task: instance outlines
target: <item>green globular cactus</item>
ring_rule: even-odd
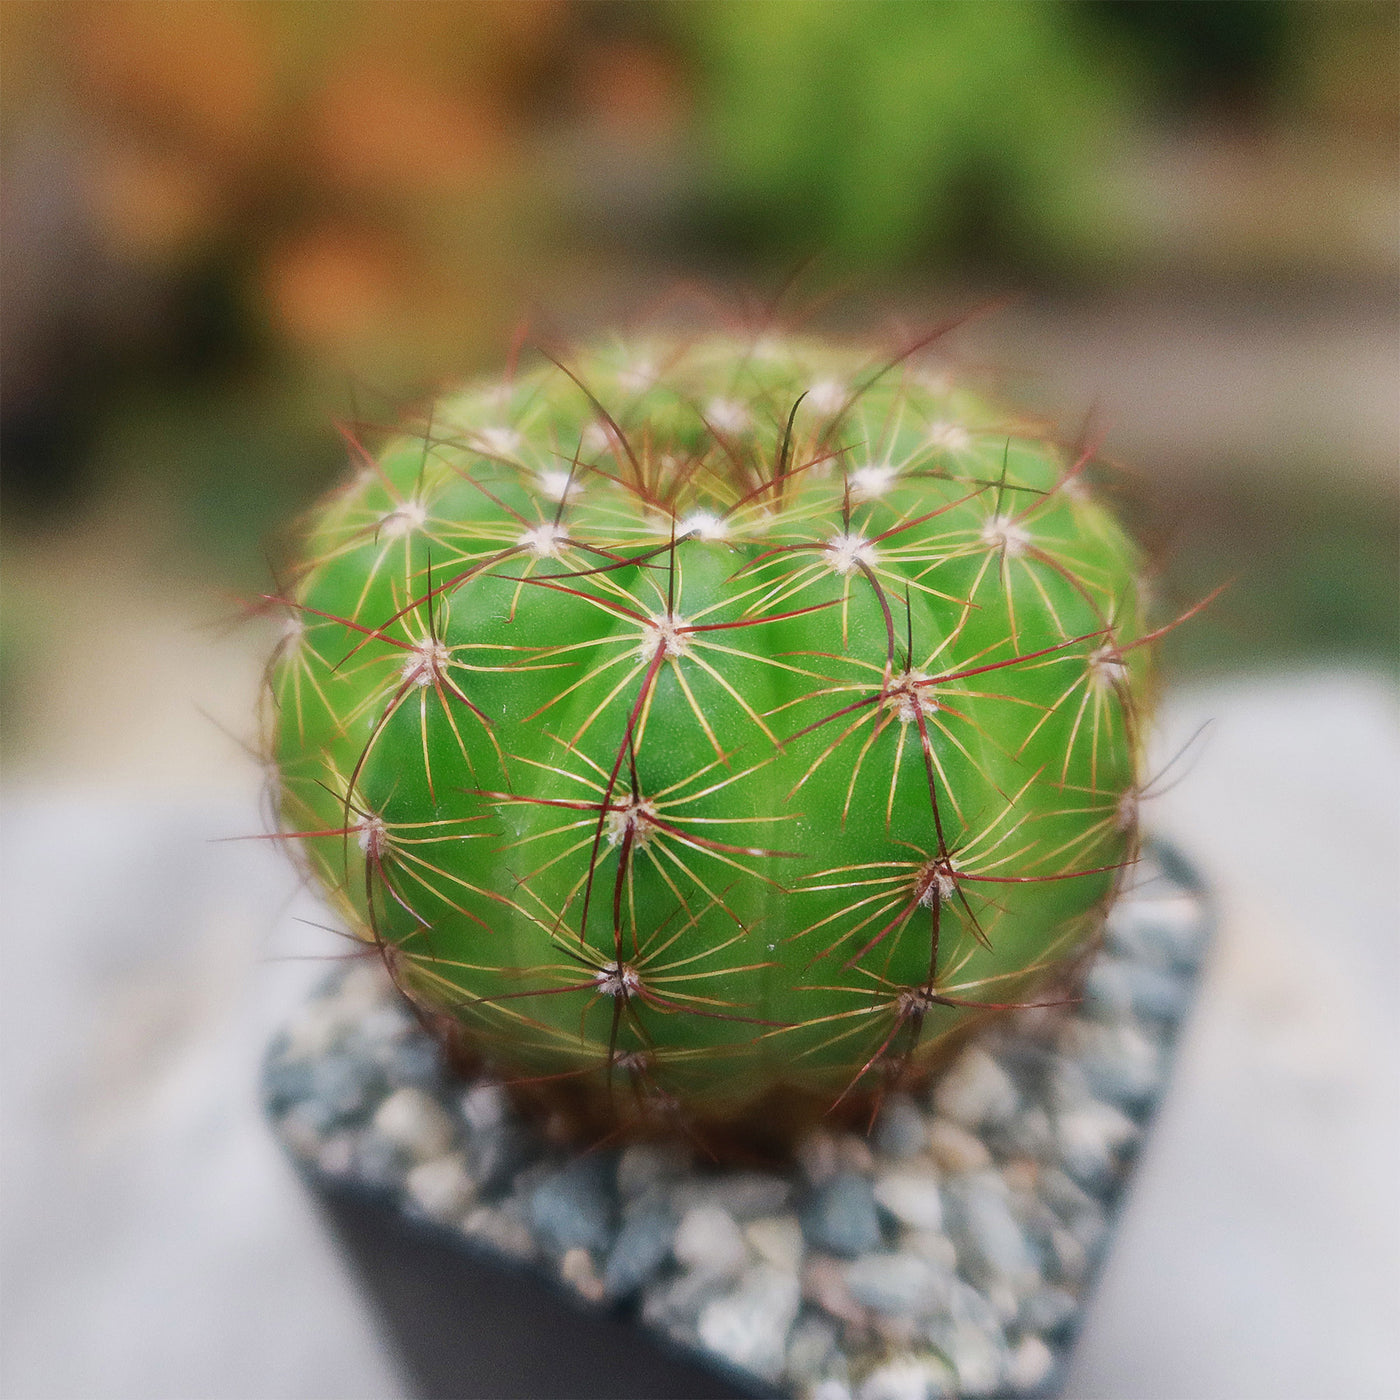
[[[373,457],[353,443],[359,473],[315,514],[285,605],[290,619],[271,671],[281,820],[353,932],[373,947],[420,1012],[516,1083],[537,1085],[632,1122],[678,1114],[686,1124],[780,1124],[840,1104],[870,1103],[895,1076],[927,1067],[951,1033],[989,1010],[1025,1001],[1092,938],[1135,850],[1140,714],[1147,675],[1136,549],[1088,484],[1085,458],[916,363],[801,338],[711,337],[604,344],[447,397]]]

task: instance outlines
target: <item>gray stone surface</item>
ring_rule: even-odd
[[[966,1048],[933,1086],[932,1105],[940,1115],[971,1131],[1004,1123],[1014,1115],[1019,1099],[1015,1083],[998,1062],[981,1046],[974,1043]]]
[[[476,1188],[467,1171],[465,1157],[460,1153],[450,1153],[421,1162],[407,1173],[404,1183],[406,1198],[414,1207],[430,1218],[446,1223],[454,1223],[461,1220],[474,1198]]]
[[[965,1273],[983,1287],[1003,1282],[1020,1289],[1034,1286],[1040,1279],[1039,1261],[1013,1213],[1004,1181],[996,1172],[987,1171],[958,1178],[947,1185],[949,1233]]]
[[[697,1330],[702,1346],[728,1362],[769,1382],[780,1380],[785,1365],[787,1337],[800,1305],[799,1286],[796,1276],[768,1265],[757,1265],[745,1274],[737,1290],[710,1301],[700,1313]]]
[[[748,1248],[743,1234],[733,1216],[721,1206],[709,1204],[694,1206],[687,1210],[677,1226],[672,1246],[676,1259],[682,1266],[695,1272],[719,1277],[735,1275],[742,1270],[748,1258]]]
[[[450,1150],[455,1140],[454,1126],[448,1112],[421,1087],[407,1086],[396,1089],[379,1103],[373,1114],[371,1126],[378,1135],[416,1161],[424,1161],[440,1156]]]
[[[527,1217],[540,1242],[548,1251],[561,1256],[570,1249],[579,1248],[602,1253],[611,1246],[616,1226],[617,1207],[609,1179],[612,1163],[598,1156],[585,1156],[547,1175],[528,1195]]]
[[[688,1174],[677,1180],[674,1195],[678,1207],[684,1209],[696,1205],[713,1205],[724,1209],[738,1221],[747,1221],[771,1214],[784,1208],[792,1196],[793,1184],[784,1177],[768,1172],[738,1170],[704,1175]]]
[[[915,1254],[896,1252],[880,1252],[863,1255],[852,1261],[845,1270],[845,1285],[852,1298],[863,1306],[894,1316],[924,1317],[946,1305],[952,1282],[951,1271],[939,1268]]]
[[[652,1197],[628,1212],[607,1259],[603,1275],[603,1286],[608,1297],[615,1299],[629,1298],[653,1277],[671,1255],[676,1226],[674,1212],[664,1198]]]
[[[883,1104],[872,1135],[875,1149],[888,1158],[903,1158],[916,1156],[927,1147],[927,1122],[922,1112],[908,1095],[901,1093],[891,1093]]]
[[[939,1231],[943,1223],[943,1204],[937,1176],[929,1171],[889,1170],[880,1173],[874,1181],[873,1194],[877,1205],[900,1223],[917,1230]]]
[[[872,1184],[866,1177],[847,1172],[832,1178],[815,1189],[804,1206],[800,1217],[806,1241],[814,1248],[845,1256],[854,1256],[878,1247],[882,1237]]]

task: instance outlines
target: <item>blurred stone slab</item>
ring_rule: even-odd
[[[411,1384],[260,1116],[254,1085],[268,1037],[293,1014],[343,943],[295,918],[324,922],[273,843],[212,844],[212,839],[266,829],[252,799],[201,773],[199,791],[173,800],[107,782],[22,784],[11,766],[0,806],[0,939],[5,957],[0,986],[0,1394],[48,1400],[399,1400]],[[1394,678],[1334,667],[1204,681],[1170,694],[1160,716],[1155,767],[1167,761],[1207,719],[1213,723],[1186,779],[1150,804],[1151,825],[1189,852],[1219,896],[1221,923],[1165,1098],[1144,1149],[1063,1387],[1073,1400],[1308,1400],[1392,1396],[1400,1369],[1400,1217],[1400,1048],[1394,1006],[1400,951],[1400,705]],[[646,1273],[654,1226],[639,1221],[629,1268]],[[941,1130],[940,1151],[977,1155],[974,1136]],[[904,1113],[890,1120],[891,1144],[915,1121]]]
[[[1354,1399],[1395,1396],[1400,1369],[1400,1023],[1394,1011],[1400,980],[1400,692],[1393,676],[1316,667],[1222,679],[1171,695],[1159,718],[1154,764],[1158,769],[1206,725],[1183,778],[1143,810],[1154,828],[1190,851],[1219,897],[1220,930],[1168,1095],[1070,1368],[1065,1391],[1076,1400]]]
[[[0,815],[3,975],[0,980],[0,1395],[29,1400],[398,1400],[407,1386],[346,1266],[265,1127],[256,1096],[258,1067],[268,1038],[324,975],[327,937],[288,917],[297,882],[283,854],[268,843],[221,840],[261,829],[256,807],[240,800],[141,795],[122,789],[56,787],[6,792]],[[296,911],[321,917],[309,900]]]

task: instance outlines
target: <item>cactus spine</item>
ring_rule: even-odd
[[[380,952],[399,986],[435,1023],[452,1026],[511,1078],[554,1085],[634,1119],[678,1109],[690,1123],[752,1121],[780,1103],[826,1106],[868,1098],[985,1008],[1019,1001],[1092,935],[1135,847],[1139,715],[1146,660],[1134,545],[1087,485],[1083,460],[904,356],[883,360],[811,340],[710,338],[603,345],[436,402],[426,420],[372,457],[356,447],[359,472],[312,520],[271,674],[282,820],[351,929]]]

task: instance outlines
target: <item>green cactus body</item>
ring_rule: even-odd
[[[808,340],[709,340],[603,347],[438,401],[422,431],[393,441],[316,515],[272,676],[282,817],[353,931],[379,948],[402,990],[515,1079],[568,1086],[632,1114],[679,1105],[694,1122],[744,1120],[782,1099],[820,1106],[867,1096],[985,1008],[1018,1001],[1092,934],[1134,849],[1138,695],[1145,678],[1135,549],[1066,455],[1037,432],[928,374]]]

